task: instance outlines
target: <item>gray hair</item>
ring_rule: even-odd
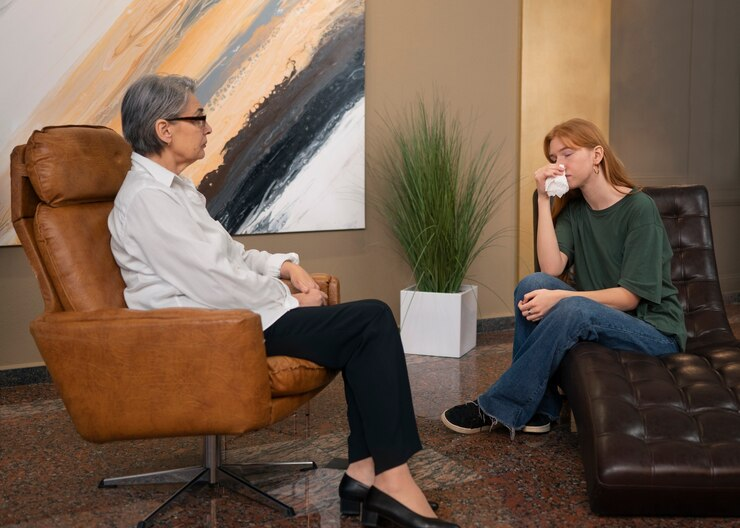
[[[178,116],[187,104],[188,96],[195,92],[195,81],[187,77],[176,75],[161,75],[151,74],[143,77],[134,82],[127,90],[122,100],[121,113],[123,134],[125,138],[131,145],[134,151],[142,155],[151,154],[159,154],[166,144],[157,136],[154,124],[159,119],[170,119]]]

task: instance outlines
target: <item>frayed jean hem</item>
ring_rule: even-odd
[[[514,426],[506,423],[502,421],[494,415],[483,409],[479,398],[478,397],[477,402],[479,409],[479,411],[492,420],[491,430],[497,426],[497,425],[501,425],[509,430],[510,438],[513,441],[515,438],[517,431],[521,431],[526,427],[526,423],[518,428],[514,428]],[[558,416],[553,416],[548,413],[541,413],[548,418],[550,422],[558,422],[560,417]]]
[[[515,430],[513,426],[502,421],[498,418],[485,410],[483,408],[480,401],[480,398],[478,398],[477,402],[480,412],[491,418],[492,422],[491,429],[492,429],[498,425],[501,425],[508,429],[510,434],[510,439],[514,441],[515,435]]]

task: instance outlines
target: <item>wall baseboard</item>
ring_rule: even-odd
[[[0,387],[9,387],[21,385],[26,385],[44,383],[51,383],[51,378],[45,365],[44,366],[30,367],[10,369],[0,371]]]
[[[514,328],[514,316],[508,316],[506,317],[502,317],[483,319],[479,319],[477,322],[477,334],[494,332],[506,330],[510,330]]]

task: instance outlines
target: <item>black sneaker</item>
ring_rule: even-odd
[[[471,401],[448,409],[441,415],[441,419],[445,426],[458,433],[465,434],[473,434],[478,433],[486,429],[490,430],[494,424],[493,419],[483,413],[476,401]]]
[[[550,432],[551,428],[551,423],[550,418],[543,414],[535,414],[529,422],[523,427],[522,432],[532,434],[542,434]]]

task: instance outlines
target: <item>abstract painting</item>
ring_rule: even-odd
[[[15,144],[24,143],[34,129],[53,124],[104,124],[120,132],[119,102],[127,86],[141,75],[152,72],[181,74],[194,78],[212,129],[205,157],[184,172],[207,198],[209,212],[233,234],[271,233],[365,228],[364,153],[364,0],[112,0],[108,4],[86,0],[67,3],[64,13],[47,13],[50,3],[39,0],[6,0],[0,7],[0,34],[6,29],[16,41],[15,54],[28,53],[27,64],[49,61],[48,84],[34,102],[32,89],[24,102],[18,85],[0,89],[0,98],[22,113],[0,130],[0,245],[18,243],[9,222],[9,154]],[[51,16],[59,38],[46,44],[23,46],[22,24],[34,8],[38,17]],[[13,71],[15,64],[0,64],[4,72]],[[66,66],[55,78],[53,69]],[[37,93],[38,81],[28,79]]]

